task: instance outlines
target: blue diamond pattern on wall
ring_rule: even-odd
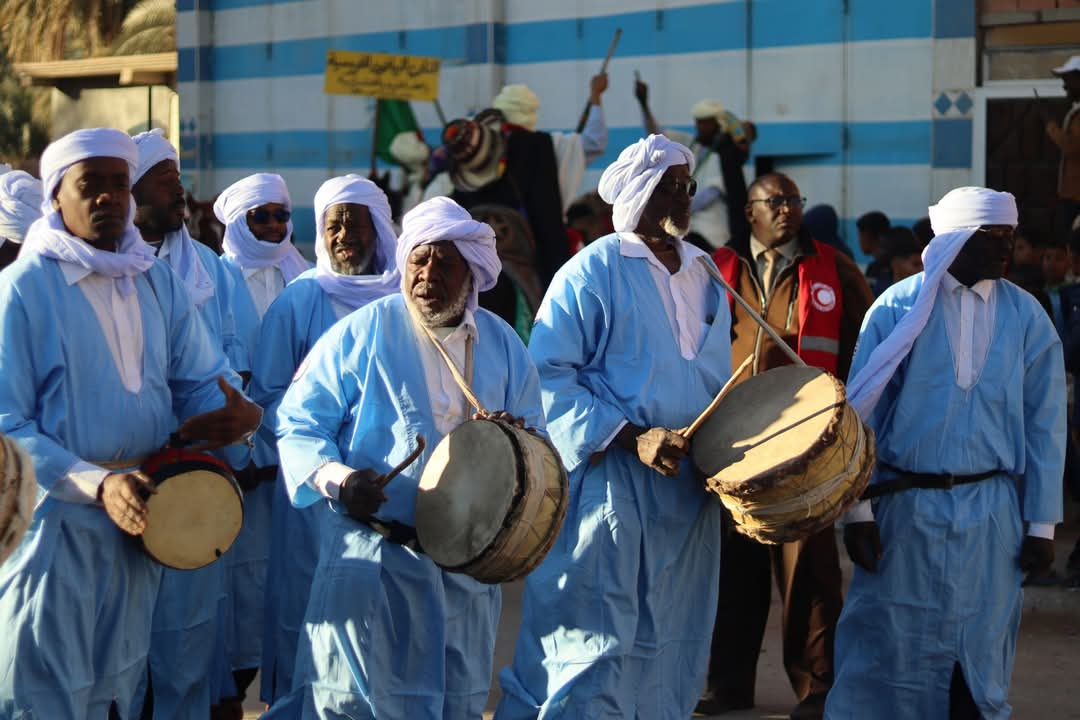
[[[948,97],[946,93],[942,92],[934,103],[934,106],[940,115],[944,115],[953,106],[953,101]]]
[[[966,92],[961,92],[955,101],[955,105],[962,115],[967,115],[972,108],[974,103]]]

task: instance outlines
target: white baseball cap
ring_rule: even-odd
[[[1058,76],[1073,72],[1080,72],[1080,55],[1074,55],[1066,62],[1061,66],[1052,70],[1053,74],[1058,75]]]

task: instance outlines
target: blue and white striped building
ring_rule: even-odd
[[[832,203],[847,222],[848,240],[853,240],[853,220],[867,210],[881,209],[897,222],[910,223],[949,188],[971,182],[974,85],[976,81],[975,4],[972,0],[501,0],[177,0],[182,167],[197,197],[208,198],[243,175],[259,171],[279,172],[288,180],[297,210],[297,240],[310,243],[314,235],[311,197],[329,175],[367,171],[373,100],[323,94],[325,51],[332,49],[438,56],[444,60],[439,97],[449,119],[484,108],[504,83],[526,82],[541,98],[540,127],[550,130],[572,130],[587,96],[588,78],[596,71],[617,27],[624,33],[609,71],[610,87],[603,101],[611,133],[608,153],[590,168],[585,187],[593,187],[606,164],[643,132],[633,88],[634,70],[650,85],[650,103],[661,124],[690,130],[689,107],[702,98],[715,98],[759,128],[753,151],[796,179],[811,204]],[[432,105],[415,103],[414,108],[429,140],[437,140],[440,124]]]

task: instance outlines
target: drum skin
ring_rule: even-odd
[[[442,568],[468,575],[479,581],[494,584],[517,579],[531,572],[545,557],[561,528],[568,502],[568,480],[557,452],[543,437],[500,421],[474,420],[462,424],[439,442],[424,468],[416,501],[416,531],[421,548]]]
[[[210,564],[226,552],[239,533],[243,522],[243,508],[242,493],[227,464],[208,454],[182,449],[167,449],[147,459],[141,470],[154,482],[156,492],[145,498],[148,509],[147,526],[140,539],[147,554],[162,565],[181,570],[196,569]]]
[[[846,401],[844,386],[832,375],[812,367],[786,366],[756,375],[735,387],[693,438],[691,452],[695,466],[706,478],[707,488],[719,496],[734,518],[738,531],[768,545],[791,542],[806,538],[833,523],[864,492],[875,463],[873,435]]]
[[[37,495],[34,469],[31,459],[17,444],[13,439],[0,435],[0,565],[4,562],[16,548],[32,522]]]

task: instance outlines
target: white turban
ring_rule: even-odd
[[[1013,194],[977,187],[961,187],[948,192],[929,212],[935,236],[923,252],[924,270],[923,284],[912,307],[901,319],[889,334],[872,352],[866,364],[847,384],[848,401],[864,419],[868,418],[880,398],[882,392],[924,328],[934,305],[942,278],[970,237],[978,227],[989,225],[1017,226],[1018,212]]]
[[[469,265],[473,278],[473,287],[467,306],[472,312],[478,306],[478,293],[494,287],[502,266],[496,250],[495,232],[488,224],[474,220],[467,210],[448,197],[436,197],[418,205],[404,216],[402,224],[403,228],[397,244],[397,263],[399,268],[405,269],[407,259],[414,249],[422,245],[452,240]],[[404,271],[401,284],[404,290]]]
[[[428,160],[430,153],[430,148],[420,138],[415,131],[409,131],[396,134],[389,147],[390,154],[400,163],[404,166],[411,169],[417,166],[423,166]]]
[[[257,173],[244,178],[232,184],[221,193],[215,202],[213,208],[215,215],[226,227],[223,243],[224,255],[235,261],[241,269],[253,268],[277,267],[282,273],[286,284],[307,270],[310,266],[292,243],[293,224],[291,218],[287,224],[287,236],[279,243],[259,241],[247,226],[246,211],[271,203],[280,204],[291,211],[291,199],[285,181],[280,175],[268,173]]]
[[[714,118],[719,122],[725,111],[725,107],[717,101],[705,99],[698,102],[690,109],[691,117],[696,120]]]
[[[613,227],[618,232],[633,232],[636,228],[643,210],[660,180],[669,167],[686,164],[691,174],[695,168],[693,155],[688,148],[662,135],[653,134],[624,149],[615,162],[605,169],[600,179],[598,190],[602,199],[613,206]]]
[[[529,87],[523,84],[505,85],[494,99],[492,106],[502,112],[508,122],[524,127],[529,130],[536,130],[540,100]]]
[[[149,131],[137,134],[133,138],[139,153],[137,168],[132,177],[131,183],[133,187],[148,171],[159,163],[168,160],[173,160],[179,168],[179,156],[173,145],[165,138],[163,129],[155,128]]]
[[[133,222],[135,206],[133,198],[128,193],[128,211],[124,233],[117,243],[116,252],[95,249],[88,243],[70,234],[64,225],[59,209],[52,207],[53,196],[67,170],[81,161],[96,157],[117,158],[125,161],[131,175],[136,170],[138,151],[131,137],[121,131],[109,128],[80,129],[62,137],[48,146],[41,157],[40,165],[43,181],[42,218],[34,222],[26,238],[23,253],[38,253],[44,256],[71,263],[119,280],[119,291],[126,296],[135,290],[131,278],[144,272],[154,264],[154,251],[142,239]]]
[[[25,237],[31,224],[41,216],[41,207],[43,199],[42,183],[28,173],[16,170],[0,175],[0,241],[5,240],[20,244]]]
[[[329,179],[321,185],[314,198],[316,225],[316,277],[323,290],[348,307],[356,309],[376,299],[397,291],[400,285],[395,256],[397,238],[393,224],[388,200],[382,189],[373,182],[359,175],[351,174]],[[357,276],[342,275],[333,271],[324,236],[324,223],[326,211],[337,204],[354,203],[368,207],[376,234],[376,246],[372,261],[377,273]]]

